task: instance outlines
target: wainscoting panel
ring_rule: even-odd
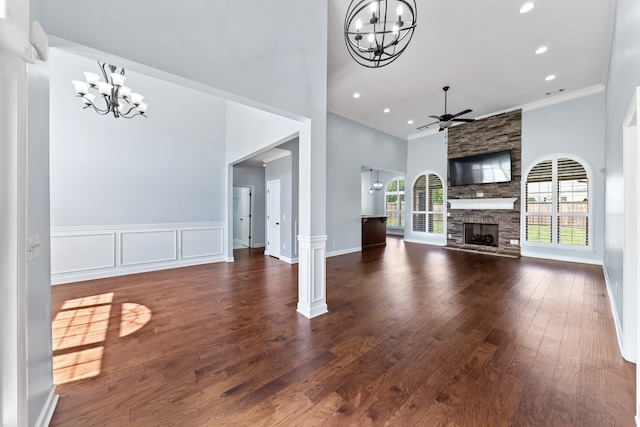
[[[96,233],[88,234],[72,234],[52,235],[51,240],[51,264],[52,274],[68,273],[107,268],[112,268],[116,266],[115,251],[115,232],[98,234]]]
[[[202,229],[190,229],[181,231],[181,253],[183,259],[209,256],[224,255],[223,229],[219,228],[204,228]]]
[[[226,231],[225,223],[214,223],[151,224],[145,225],[128,225],[93,227],[75,227],[51,228],[52,284],[58,284],[193,265],[226,261],[225,241]]]
[[[172,261],[177,259],[177,230],[169,231],[122,232],[121,236],[121,264],[122,266],[154,262]]]

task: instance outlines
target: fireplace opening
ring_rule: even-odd
[[[498,247],[499,239],[499,229],[498,224],[465,223],[464,224],[464,243],[469,244]]]

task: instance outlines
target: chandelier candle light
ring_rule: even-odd
[[[416,26],[417,14],[417,8],[415,0],[352,0],[347,11],[344,26],[345,41],[351,56],[361,65],[371,68],[377,68],[387,65],[395,60],[407,47],[411,39]]]
[[[102,63],[98,61],[104,80],[101,80],[97,74],[90,72],[84,72],[86,81],[75,80],[71,81],[75,88],[78,97],[83,100],[85,109],[91,107],[102,116],[112,112],[115,118],[121,117],[130,118],[140,115],[146,117],[145,113],[148,105],[142,101],[144,97],[140,93],[131,92],[131,88],[124,85],[126,79],[124,68],[118,72],[116,66],[110,64]],[[103,98],[105,102],[105,108],[99,108],[94,102],[96,98],[95,94],[89,92],[90,89],[97,91]],[[111,72],[107,74],[107,66]]]

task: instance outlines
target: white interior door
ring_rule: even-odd
[[[267,181],[267,237],[266,254],[280,258],[280,180]]]
[[[233,187],[233,201],[234,207],[233,212],[234,244],[246,247],[250,247],[251,229],[252,224],[251,209],[252,189],[248,187]]]

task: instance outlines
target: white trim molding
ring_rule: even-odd
[[[56,388],[55,383],[51,388],[49,394],[35,425],[37,427],[48,427],[52,418],[59,399],[59,395],[55,394]]]
[[[308,318],[312,318],[328,312],[326,301],[326,245],[327,235],[315,236],[305,236],[299,235],[298,238],[300,250],[299,256],[298,291],[298,300],[297,311],[301,314]]]
[[[363,248],[359,247],[350,248],[346,249],[328,252],[326,253],[326,257],[332,257],[349,254],[352,253],[361,252]]]
[[[221,222],[203,223],[153,224],[85,227],[60,227],[51,229],[51,250],[52,284],[57,284],[180,267],[216,262],[228,261],[224,243],[226,234],[225,224]]]
[[[476,198],[474,199],[449,199],[447,200],[450,205],[450,209],[465,209],[484,210],[488,209],[497,210],[514,210],[514,204],[517,198]]]

